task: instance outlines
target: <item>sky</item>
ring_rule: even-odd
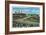
[[[20,7],[14,6],[16,7],[12,7],[12,11],[13,13],[22,11],[22,13],[31,14],[40,14],[40,8],[38,7]]]

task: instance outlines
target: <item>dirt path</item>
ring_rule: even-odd
[[[13,20],[20,23],[35,23],[27,20],[23,20],[29,18],[32,16],[28,16],[30,17],[26,17],[22,19]]]

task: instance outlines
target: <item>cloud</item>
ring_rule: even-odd
[[[31,14],[39,14],[40,12],[40,8],[36,7],[24,7],[26,8],[22,7],[13,7],[12,11],[13,10],[12,12],[18,12],[22,11],[22,13]]]

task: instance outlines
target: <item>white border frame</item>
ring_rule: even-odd
[[[29,5],[17,4],[9,4],[9,15],[10,13],[9,20],[9,31],[12,32],[17,31],[21,31],[32,30],[42,30],[43,28],[43,22],[42,24],[43,19],[41,18],[43,18],[42,13],[43,15],[43,9],[42,5]],[[35,27],[23,28],[12,28],[12,6],[22,6],[33,7],[40,7],[40,27]]]

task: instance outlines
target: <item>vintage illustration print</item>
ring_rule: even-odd
[[[12,11],[13,15],[12,13],[13,17],[12,16],[13,20],[13,27],[38,27],[40,22],[40,8],[38,7],[21,7],[23,6],[19,7],[20,6],[16,7],[18,6],[13,7],[15,6],[12,7]]]

